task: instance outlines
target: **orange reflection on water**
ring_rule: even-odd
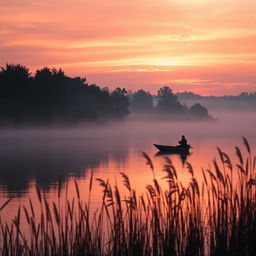
[[[39,213],[40,205],[37,194],[36,185],[43,191],[51,206],[53,201],[59,202],[63,208],[67,199],[78,198],[74,180],[77,180],[81,199],[87,203],[89,192],[90,176],[93,171],[93,181],[91,195],[91,208],[92,212],[101,206],[103,194],[103,188],[96,179],[99,178],[110,183],[113,188],[117,185],[122,196],[128,192],[120,172],[124,173],[129,177],[132,187],[138,195],[146,194],[146,186],[153,183],[153,173],[143,157],[142,152],[146,152],[153,162],[155,176],[163,190],[169,187],[164,177],[163,167],[166,162],[163,156],[156,156],[158,150],[152,145],[155,143],[160,144],[175,145],[182,134],[185,134],[193,147],[187,161],[193,166],[194,174],[200,185],[203,179],[201,168],[215,170],[211,161],[215,158],[219,161],[219,157],[216,147],[218,146],[229,155],[233,162],[234,172],[238,172],[235,166],[238,160],[235,154],[234,146],[239,146],[245,155],[247,154],[241,139],[245,134],[251,144],[253,153],[255,148],[255,134],[254,129],[256,121],[255,114],[249,117],[245,115],[237,123],[237,116],[230,115],[219,122],[193,124],[153,121],[149,123],[133,122],[118,126],[92,130],[82,128],[76,130],[64,131],[22,132],[16,131],[14,136],[7,133],[2,136],[0,153],[1,159],[1,173],[0,206],[4,203],[9,196],[14,197],[10,203],[1,213],[1,220],[10,223],[17,213],[19,206],[30,208],[29,198],[31,198],[35,212]],[[180,155],[166,155],[173,162],[180,182],[186,187],[191,180],[191,176],[186,165],[182,163]],[[60,197],[58,197],[58,180],[62,176],[62,186]]]

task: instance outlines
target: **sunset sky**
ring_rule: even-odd
[[[251,92],[256,91],[256,0],[250,0],[106,0],[33,0],[0,0],[0,66],[10,63],[27,65],[32,71],[46,66],[51,67],[61,68],[69,75],[86,77],[89,83],[95,83],[101,86],[108,86],[112,89],[118,86],[132,90],[136,90],[141,88],[155,93],[160,86],[169,85],[176,92],[188,90],[204,95],[238,94],[244,91]]]

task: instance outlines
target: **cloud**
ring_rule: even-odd
[[[29,65],[33,70],[42,66],[52,66],[63,67],[67,72],[77,74],[90,74],[100,83],[105,81],[102,76],[106,76],[107,83],[111,85],[111,76],[114,85],[120,78],[119,83],[136,88],[140,85],[146,86],[145,80],[153,91],[155,85],[163,83],[169,79],[175,79],[204,80],[215,81],[211,74],[219,75],[225,69],[226,74],[217,79],[218,85],[211,84],[212,87],[203,84],[196,89],[205,88],[206,92],[213,88],[220,88],[222,79],[223,90],[229,86],[225,82],[225,77],[233,74],[229,69],[233,68],[244,79],[240,85],[241,90],[245,88],[244,83],[248,82],[248,88],[254,89],[251,79],[250,70],[256,67],[256,35],[255,31],[256,19],[256,2],[249,0],[240,1],[200,0],[143,0],[139,1],[131,0],[116,1],[90,0],[54,0],[35,1],[29,0],[2,0],[0,8],[0,52],[1,56],[0,65],[10,62]],[[232,89],[236,90],[240,86],[233,81]],[[130,84],[123,80],[123,76],[127,80],[132,81]],[[191,70],[196,70],[196,74],[191,74]]]

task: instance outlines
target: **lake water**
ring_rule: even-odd
[[[29,197],[37,207],[38,203],[36,192],[36,185],[45,191],[48,200],[57,200],[57,185],[60,178],[64,189],[68,183],[68,198],[75,197],[75,191],[74,180],[76,179],[79,185],[81,196],[87,200],[90,175],[93,171],[92,205],[96,209],[102,197],[102,190],[95,178],[111,181],[113,185],[118,184],[122,193],[125,193],[120,172],[126,173],[129,177],[132,185],[138,193],[145,193],[145,186],[153,181],[152,172],[142,156],[142,152],[146,152],[151,158],[154,164],[156,175],[162,185],[165,186],[162,169],[164,158],[156,155],[157,151],[153,144],[160,144],[175,145],[183,133],[193,147],[187,159],[193,166],[196,175],[200,180],[201,168],[211,168],[214,157],[218,158],[217,146],[236,160],[234,147],[239,146],[245,153],[242,141],[242,136],[246,137],[249,141],[253,150],[255,149],[256,135],[255,129],[256,113],[217,113],[213,115],[220,120],[213,122],[200,122],[196,123],[186,122],[175,122],[157,119],[151,120],[136,118],[132,118],[123,123],[108,125],[101,127],[83,127],[71,129],[40,129],[0,130],[0,205],[5,202],[7,198],[14,198],[11,202],[1,213],[2,220],[10,221],[16,214],[19,206],[28,205]],[[179,155],[168,155],[175,165],[182,182],[187,183],[190,176]],[[64,196],[65,189],[61,192]]]

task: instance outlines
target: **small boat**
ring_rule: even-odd
[[[164,145],[152,144],[160,151],[166,151],[176,153],[185,153],[190,151],[188,150],[192,147],[188,144],[184,146],[183,145],[171,146]]]

